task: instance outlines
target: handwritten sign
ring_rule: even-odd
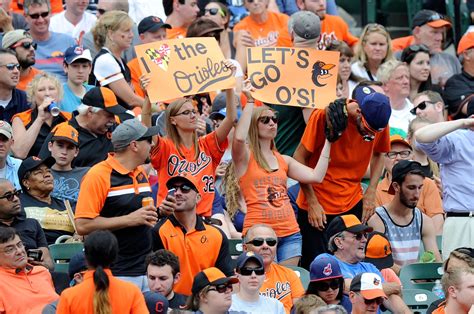
[[[218,44],[215,38],[186,38],[161,41],[137,46],[135,48],[142,73],[152,73],[152,78],[147,91],[152,102],[159,102],[196,94],[230,88],[235,85],[235,79],[231,70],[226,67],[224,63],[224,57]]]
[[[336,90],[339,60],[339,52],[321,51],[315,49],[276,47],[253,47],[247,49],[247,64],[248,74],[252,84],[256,90],[252,97],[266,103],[313,108],[324,108],[336,98]]]

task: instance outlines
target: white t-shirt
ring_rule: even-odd
[[[97,80],[100,84],[100,86],[106,86],[113,82],[117,81],[124,78],[120,66],[117,61],[111,53],[105,53],[96,58],[95,62],[94,67],[93,73]]]
[[[372,80],[369,76],[369,75],[366,68],[359,62],[356,62],[351,65],[351,72],[358,77],[367,80]],[[377,81],[377,79],[375,75],[372,75],[373,80],[376,81]]]
[[[50,21],[49,30],[54,32],[67,34],[74,38],[74,39],[78,40],[86,33],[90,31],[95,24],[97,19],[96,16],[88,12],[84,12],[82,20],[76,25],[74,25],[67,20],[65,16],[66,10],[53,16]]]
[[[400,110],[396,110],[392,108],[391,117],[390,115],[389,125],[391,130],[395,129],[399,129],[403,131],[407,134],[408,132],[408,126],[409,124],[416,116],[409,111],[413,108],[413,104],[408,99],[405,99],[405,104],[404,108]]]
[[[250,302],[244,301],[239,298],[237,294],[232,294],[232,304],[230,310],[233,311],[237,311],[241,313],[256,314],[285,314],[285,310],[282,303],[276,299],[264,296],[259,296],[259,300],[256,302]]]

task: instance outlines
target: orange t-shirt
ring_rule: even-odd
[[[263,23],[257,23],[250,15],[241,20],[234,28],[234,32],[242,30],[248,31],[255,42],[255,46],[262,46],[273,47],[277,46],[282,47],[292,47],[291,37],[288,31],[288,23],[289,17],[284,14],[267,11],[268,19]]]
[[[322,183],[312,185],[316,196],[326,214],[335,215],[341,214],[353,208],[363,197],[361,185],[360,183],[369,165],[371,159],[374,152],[383,153],[388,152],[390,148],[389,135],[389,129],[388,125],[382,132],[377,133],[374,140],[370,142],[366,142],[359,133],[355,122],[349,120],[347,128],[339,139],[331,145],[330,157],[331,159],[326,174]],[[308,122],[304,133],[300,142],[308,152],[312,153],[309,160],[308,166],[314,168],[319,158],[326,139],[325,134],[326,109],[314,110]],[[297,203],[300,208],[307,210],[308,206],[304,194],[300,191],[297,199]]]
[[[445,214],[442,205],[442,201],[437,188],[433,180],[429,178],[424,178],[423,186],[417,206],[424,213],[430,217],[432,217],[438,214]],[[386,175],[385,178],[381,181],[378,184],[376,192],[376,205],[381,206],[390,203],[393,199],[394,195],[389,194],[388,191],[390,186],[391,185]]]
[[[358,38],[351,34],[348,26],[346,22],[342,18],[338,16],[330,15],[326,14],[324,19],[321,22],[321,35],[320,42],[327,46],[334,40],[340,40],[346,42],[350,46],[352,46],[358,42]]]
[[[170,29],[166,29],[167,39],[177,39],[184,38],[186,37],[187,29],[182,27],[174,27]]]
[[[16,88],[20,90],[26,91],[27,88],[29,83],[30,83],[37,74],[43,73],[44,72],[33,67],[31,67],[31,69],[28,74],[28,75],[21,77],[20,78],[19,82],[16,87]]]
[[[24,14],[24,10],[23,3],[24,5],[24,0],[13,0],[10,5],[10,9],[14,12],[22,15]],[[51,10],[52,14],[54,14],[59,13],[63,11],[63,1],[61,0],[50,0]]]
[[[383,279],[384,277],[385,282],[389,282],[396,283],[400,285],[402,284],[400,279],[396,274],[391,268],[386,268],[379,271],[381,272]]]
[[[411,35],[409,36],[397,38],[392,40],[392,50],[393,52],[400,51],[408,47],[414,43],[414,36]]]
[[[258,165],[252,153],[250,153],[247,171],[239,180],[240,189],[247,205],[247,213],[245,217],[243,228],[243,234],[245,234],[248,228],[255,224],[266,223],[270,225],[276,233],[278,237],[285,237],[296,233],[300,230],[287,193],[287,178],[288,166],[283,158],[276,150],[274,154],[278,162],[278,170],[271,172],[267,172]]]
[[[445,314],[445,310],[446,302],[445,300],[444,302],[440,303],[438,307],[433,311],[432,310],[432,314]]]
[[[34,266],[29,271],[17,273],[15,269],[7,269],[0,266],[0,313],[16,314],[33,313],[41,313],[44,307],[48,304],[58,299],[59,296],[56,294],[51,276],[48,270],[41,266]]]
[[[265,273],[265,279],[260,291],[260,295],[270,297],[278,300],[283,303],[286,313],[290,313],[291,309],[293,306],[293,299],[302,297],[305,293],[303,286],[300,279],[293,270],[277,264],[276,263],[272,263],[268,272]]]
[[[166,183],[169,178],[185,173],[192,174],[199,184],[198,189],[201,196],[201,200],[197,205],[196,211],[198,215],[209,217],[212,213],[212,205],[214,197],[214,177],[215,171],[228,145],[227,139],[219,145],[215,131],[198,138],[198,144],[200,153],[196,161],[194,158],[195,152],[195,147],[187,148],[183,145],[179,146],[184,156],[181,156],[175,145],[171,139],[158,137],[158,142],[151,152],[151,162],[153,167],[157,170],[159,183],[158,190],[157,205],[161,204],[162,200],[167,196],[167,190]]]
[[[109,286],[108,291],[109,301],[112,309],[112,313],[117,314],[134,313],[138,314],[149,313],[143,296],[138,287],[131,283],[115,278],[109,269],[104,269],[109,279]],[[57,314],[80,313],[86,314],[90,313],[94,313],[93,300],[95,291],[95,287],[93,278],[94,270],[89,270],[84,275],[84,281],[80,284],[65,290],[61,294],[57,308]]]
[[[131,82],[134,88],[134,90],[135,94],[143,98],[145,97],[145,95],[142,90],[140,85],[140,81],[139,79],[142,74],[139,64],[138,59],[139,58],[135,58],[128,62],[127,65],[130,70],[131,76]]]

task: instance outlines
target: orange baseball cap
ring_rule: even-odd
[[[79,145],[79,136],[78,131],[67,122],[63,122],[55,126],[52,131],[51,130],[52,134],[51,142],[55,141],[60,140],[66,141],[71,143],[78,147]]]
[[[348,231],[353,233],[368,232],[372,232],[373,228],[368,226],[364,224],[354,215],[350,214],[351,215],[343,215],[335,217],[329,224],[327,228],[327,232],[328,238],[330,238],[335,235],[343,231]]]
[[[462,37],[459,43],[457,50],[457,54],[459,55],[465,51],[469,49],[474,47],[474,34],[473,32],[469,32]]]
[[[394,143],[398,143],[402,144],[406,146],[412,150],[412,148],[410,144],[400,135],[399,134],[395,134],[391,136],[390,137],[390,144],[392,145]]]
[[[360,292],[364,299],[371,300],[380,297],[387,298],[383,290],[382,281],[379,275],[372,273],[366,272],[368,273],[360,273],[352,279],[350,287],[350,291],[356,292]]]
[[[195,294],[199,293],[202,289],[209,285],[213,285],[215,286],[229,283],[233,284],[239,282],[238,278],[232,277],[227,277],[222,271],[215,267],[210,267],[200,272],[195,275],[192,287],[192,293]]]
[[[392,267],[394,263],[392,255],[392,252],[390,243],[383,233],[377,232],[375,231],[370,233],[366,244],[365,255],[364,261],[374,264],[379,270]]]

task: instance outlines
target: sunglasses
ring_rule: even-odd
[[[174,185],[170,188],[174,188],[177,192],[178,189],[181,190],[182,193],[185,194],[189,193],[192,189],[193,191],[193,187],[185,183],[184,184],[178,185]]]
[[[2,196],[0,196],[0,199],[7,199],[9,201],[13,201],[14,199],[14,197],[18,197],[21,192],[20,190],[15,190],[12,192],[8,192],[6,193]]]
[[[390,159],[395,159],[398,155],[402,158],[408,158],[410,156],[411,152],[410,150],[406,150],[404,151],[394,152],[390,152],[386,153],[386,156]]]
[[[363,296],[359,294],[360,296],[364,298],[364,303],[367,305],[372,305],[370,304],[376,303],[378,306],[382,304],[384,300],[382,297],[378,297],[374,299],[367,299],[363,297]]]
[[[361,241],[363,237],[364,238],[367,239],[368,237],[367,233],[353,233],[353,238],[357,240],[357,241]]]
[[[275,246],[277,243],[277,239],[275,238],[263,238],[257,237],[250,241],[246,242],[246,244],[251,244],[254,246],[258,247],[262,246],[265,241],[267,245],[271,247]]]
[[[50,12],[48,11],[46,12],[37,13],[33,14],[29,14],[29,17],[36,20],[37,19],[39,19],[39,17],[45,18],[49,16]]]
[[[101,15],[105,14],[107,11],[105,9],[99,8],[101,9],[97,9],[97,12]]]
[[[31,48],[32,46],[36,51],[37,47],[37,43],[31,42],[23,42],[12,46],[12,48],[16,48],[21,46],[22,47],[27,50]]]
[[[204,9],[204,12],[205,14],[208,13],[213,16],[218,14],[218,12],[221,17],[225,17],[226,15],[226,14],[222,9],[218,8],[211,8],[209,9]]]
[[[258,121],[264,124],[268,124],[270,121],[270,120],[274,122],[272,123],[278,123],[278,117],[276,116],[263,116],[258,118]]]
[[[340,280],[338,279],[334,279],[330,281],[317,282],[316,289],[319,291],[328,291],[330,287],[333,290],[340,288]]]
[[[229,289],[231,293],[233,290],[233,288],[231,284],[221,284],[219,285],[211,286],[208,291],[217,291],[219,293],[224,293],[228,291]]]
[[[369,142],[374,140],[375,138],[375,134],[378,132],[372,128],[365,119],[363,115],[360,116],[360,117],[362,125],[363,125],[364,129],[364,134],[362,134],[364,141]]]
[[[265,274],[264,268],[262,267],[255,268],[249,267],[244,267],[240,269],[239,272],[242,276],[251,276],[254,271],[255,273],[255,275],[260,276]]]
[[[15,69],[20,70],[20,65],[17,63],[7,63],[9,64],[1,65],[0,66],[5,67],[8,69],[6,70],[13,71]]]
[[[417,106],[410,110],[411,113],[415,115],[417,110],[419,109],[421,110],[425,110],[429,104],[434,104],[428,101],[424,101],[422,102]]]
[[[422,44],[420,45],[412,45],[407,48],[412,52],[418,52],[420,51],[429,53],[429,48],[426,46]]]

